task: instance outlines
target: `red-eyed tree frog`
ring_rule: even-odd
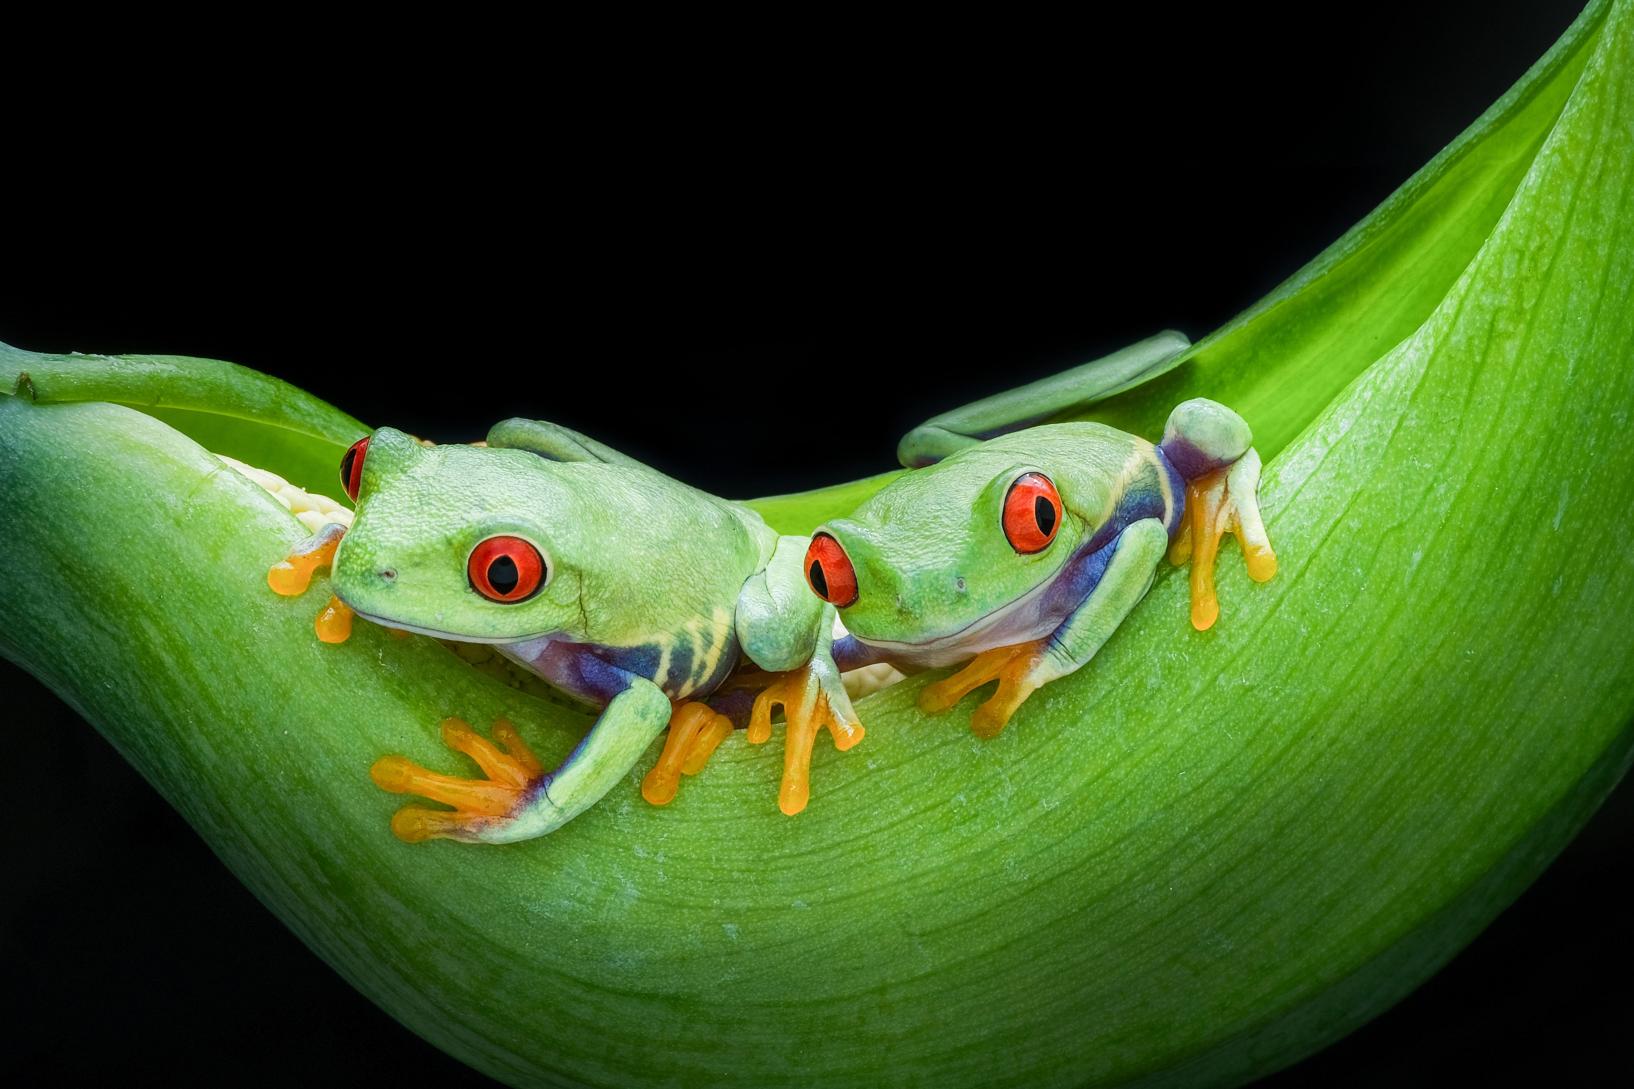
[[[772,705],[781,705],[789,724],[779,806],[791,815],[806,806],[811,745],[824,726],[842,751],[864,736],[831,655],[834,609],[806,590],[801,562],[810,539],[777,535],[751,509],[686,486],[581,434],[547,423],[516,419],[494,426],[483,446],[428,445],[385,427],[351,447],[341,465],[342,483],[358,507],[351,528],[328,524],[268,575],[275,591],[302,593],[315,569],[328,563],[337,602],[318,624],[321,636],[339,642],[331,613],[346,609],[381,625],[453,641],[485,643],[601,713],[583,740],[559,767],[547,772],[508,722],[494,725],[496,745],[456,718],[443,722],[442,740],[477,763],[484,777],[467,779],[435,773],[398,756],[385,756],[370,772],[378,786],[453,806],[449,810],[414,806],[398,810],[391,827],[405,841],[440,837],[473,842],[514,842],[550,833],[592,805],[628,773],[667,724],[669,737],[641,792],[660,805],[673,798],[681,773],[695,773],[734,726],[730,716],[747,712],[750,742],[770,737]],[[739,667],[745,660],[775,676],[749,707]]]
[[[847,517],[830,521],[815,531],[804,565],[813,592],[839,609],[847,634],[832,647],[842,669],[883,661],[908,671],[969,663],[960,671],[921,690],[921,709],[945,711],[974,689],[997,679],[997,692],[973,713],[972,727],[981,737],[995,736],[1030,693],[1088,663],[1148,590],[1165,551],[1176,564],[1191,560],[1192,624],[1203,631],[1219,614],[1212,576],[1219,542],[1228,529],[1238,536],[1251,578],[1264,582],[1277,568],[1256,501],[1261,464],[1245,420],[1222,404],[1199,398],[1175,407],[1158,445],[1095,422],[1030,425],[1121,392],[1168,370],[1190,344],[1170,331],[1098,361],[934,418],[901,441],[899,458],[912,471],[891,482]]]

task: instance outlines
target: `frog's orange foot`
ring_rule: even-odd
[[[1036,679],[1036,667],[1044,660],[1044,640],[985,650],[957,673],[922,689],[918,701],[920,709],[929,712],[940,712],[950,709],[972,691],[996,679],[998,683],[997,692],[972,713],[971,728],[976,735],[985,739],[994,737],[1001,732],[1017,709],[1042,683]]]
[[[659,761],[642,781],[642,796],[653,805],[665,805],[673,799],[677,791],[681,775],[696,775],[703,768],[714,751],[733,730],[731,721],[702,702],[691,701],[675,705],[670,720],[668,737]]]
[[[400,809],[391,820],[392,832],[406,842],[419,842],[431,838],[480,839],[482,831],[510,818],[544,776],[542,764],[508,721],[498,720],[491,731],[503,749],[477,734],[465,721],[451,717],[440,724],[444,744],[472,759],[483,772],[484,779],[462,778],[435,773],[398,755],[378,759],[369,772],[378,787],[392,793],[413,794],[455,807],[451,810],[436,810],[413,806]]]
[[[314,575],[320,569],[330,566],[346,527],[337,523],[328,523],[315,534],[299,543],[288,557],[269,568],[267,579],[270,589],[283,596],[298,596],[307,590]],[[325,643],[338,644],[348,640],[352,629],[353,611],[336,597],[331,597],[316,618],[314,626],[318,638]]]
[[[755,698],[746,739],[755,745],[769,740],[772,730],[771,715],[774,704],[782,707],[787,723],[784,770],[779,792],[779,807],[784,814],[793,816],[807,807],[810,791],[810,762],[818,731],[826,726],[838,751],[846,751],[862,740],[865,731],[854,713],[837,672],[811,665],[780,675]]]
[[[338,523],[328,523],[316,533],[297,544],[290,555],[268,570],[268,584],[273,591],[283,596],[298,596],[307,590],[316,571],[330,565],[346,528]]]
[[[1169,550],[1169,561],[1177,566],[1190,560],[1191,619],[1196,630],[1208,630],[1219,616],[1214,576],[1220,541],[1228,530],[1236,536],[1250,577],[1260,583],[1274,577],[1278,566],[1259,510],[1257,494],[1261,465],[1258,453],[1251,448],[1235,464],[1198,477],[1188,483],[1185,519]]]

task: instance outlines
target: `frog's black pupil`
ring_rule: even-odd
[[[355,445],[346,452],[340,466],[340,478],[344,489],[350,491],[352,476],[352,466],[357,454]]]
[[[822,598],[827,599],[829,595],[829,590],[825,575],[819,561],[814,560],[810,566],[809,577],[813,587]]]
[[[493,589],[502,595],[507,595],[514,591],[519,582],[519,572],[515,561],[509,556],[502,555],[491,562],[488,571],[488,580]]]
[[[1035,519],[1041,533],[1046,537],[1051,534],[1056,523],[1056,511],[1054,505],[1047,497],[1040,495],[1035,498]]]

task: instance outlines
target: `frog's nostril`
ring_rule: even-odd
[[[965,578],[961,576],[955,578],[955,588],[957,592],[964,593],[967,588],[967,584]]]
[[[394,581],[397,576],[397,571],[393,568],[387,568],[378,572],[382,580],[389,582]]]

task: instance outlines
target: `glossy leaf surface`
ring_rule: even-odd
[[[49,379],[0,402],[0,500],[9,560],[0,571],[0,649],[46,680],[115,742],[273,910],[352,982],[428,1040],[515,1084],[779,1085],[1232,1083],[1296,1059],[1377,1012],[1435,970],[1535,875],[1624,771],[1634,742],[1634,648],[1623,634],[1634,577],[1617,513],[1634,505],[1634,306],[1634,3],[1597,4],[1514,92],[1371,218],[1264,303],[1197,347],[1192,364],[1105,407],[1102,416],[1151,434],[1174,400],[1199,393],[1232,403],[1253,422],[1268,461],[1262,497],[1283,573],[1252,586],[1229,548],[1222,560],[1222,622],[1200,635],[1186,624],[1186,580],[1168,573],[1092,665],[1034,695],[998,740],[979,743],[966,729],[971,704],[931,719],[914,709],[915,680],[859,703],[868,740],[847,755],[818,751],[819,798],[792,821],[772,806],[780,754],[733,738],[665,810],[641,802],[636,779],[547,840],[503,848],[398,844],[385,829],[397,801],[374,789],[365,771],[385,751],[453,770],[435,732],[440,717],[512,718],[547,759],[563,755],[587,720],[474,672],[437,644],[361,626],[345,646],[319,645],[310,626],[323,586],[292,602],[267,593],[264,572],[303,532],[276,503],[165,423],[121,406],[51,403]],[[279,412],[320,422],[279,456],[332,465],[360,428],[291,392]],[[793,530],[844,510],[875,484],[765,501],[772,520]],[[241,423],[236,442],[254,448],[265,425],[235,408],[239,376],[189,403]]]

